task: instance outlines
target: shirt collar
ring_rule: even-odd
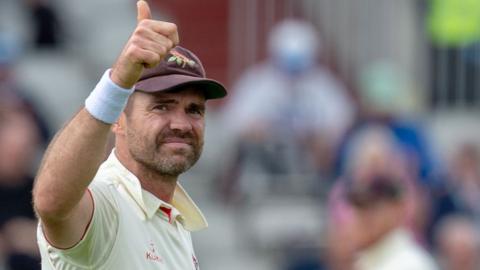
[[[367,249],[361,253],[362,257],[361,262],[362,263],[370,265],[375,265],[386,259],[393,254],[397,253],[398,250],[408,250],[412,248],[409,245],[410,234],[405,229],[401,228],[397,228],[387,234],[380,240],[372,246]]]
[[[171,216],[173,220],[178,220],[184,227],[187,231],[197,231],[206,228],[208,224],[203,214],[179,182],[177,183],[171,204],[165,202],[146,190],[142,189],[140,182],[137,177],[124,166],[118,159],[115,154],[115,149],[113,149],[109,157],[105,162],[107,166],[112,166],[119,177],[115,177],[119,184],[124,188],[128,196],[133,199],[142,211],[146,219],[152,218],[161,207],[172,209]]]

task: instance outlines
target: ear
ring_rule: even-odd
[[[113,124],[111,129],[113,133],[117,136],[121,136],[125,135],[125,131],[126,117],[124,112],[122,112],[118,120]]]

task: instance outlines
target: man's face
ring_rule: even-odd
[[[360,233],[359,235],[357,244],[359,249],[363,249],[375,244],[386,234],[395,228],[401,225],[404,210],[402,202],[386,201],[380,201],[364,208],[354,208],[355,218],[355,224]]]
[[[204,141],[204,131],[205,99],[201,92],[194,89],[189,88],[174,93],[162,92],[151,94],[140,92],[135,92],[125,114],[125,139],[131,157],[138,163],[146,168],[163,175],[176,176],[184,172],[194,165],[201,155]]]

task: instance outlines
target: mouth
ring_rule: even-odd
[[[187,143],[181,142],[169,142],[167,143],[162,143],[162,145],[168,147],[166,148],[177,149],[182,149],[191,148],[191,145]]]
[[[185,139],[186,138],[173,137],[169,137],[171,138],[166,138],[161,141],[161,144],[185,144],[192,145],[191,140]]]
[[[188,138],[174,137],[166,137],[168,138],[163,138],[160,142],[158,146],[161,147],[163,146],[167,148],[171,149],[175,151],[185,151],[194,147],[193,144],[192,140]]]

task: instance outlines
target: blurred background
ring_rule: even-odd
[[[194,51],[202,60],[209,76],[223,82],[230,89],[228,98],[210,103],[207,119],[206,141],[203,157],[193,170],[182,177],[181,181],[208,218],[210,229],[192,235],[202,269],[316,270],[321,269],[409,269],[478,270],[480,250],[480,122],[477,117],[480,105],[480,0],[208,0],[149,0],[155,18],[177,23],[182,45]],[[33,177],[44,149],[55,133],[79,108],[104,71],[111,66],[136,24],[135,0],[0,0],[0,270],[39,269],[35,237],[35,221],[30,202]]]

